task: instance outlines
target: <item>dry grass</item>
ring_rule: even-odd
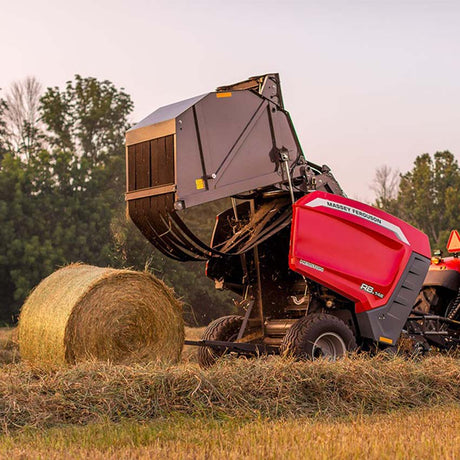
[[[155,360],[178,361],[183,347],[184,333],[181,306],[171,291],[165,284],[148,273],[97,267],[80,264],[73,264],[58,270],[41,282],[32,292],[22,308],[18,325],[20,352],[23,360],[40,365],[45,364],[57,365],[93,359],[118,363],[145,362]]]
[[[17,340],[17,330],[13,328],[0,328],[0,365],[14,363],[19,361],[19,352]]]
[[[54,428],[46,430],[29,429],[0,437],[0,458],[52,458],[117,459],[121,458],[216,459],[256,459],[303,459],[307,458],[339,460],[366,459],[388,460],[399,459],[451,459],[460,458],[460,410],[458,406],[424,409],[397,411],[385,415],[353,416],[338,419],[324,418],[319,419],[305,418],[270,420],[260,419],[248,421],[237,419],[214,420],[175,416],[144,423],[125,421],[116,424],[107,422],[80,427],[75,426]]]
[[[182,353],[181,362],[197,362],[197,347],[185,345]],[[185,338],[191,340],[199,340],[201,339],[205,329],[205,327],[195,328],[185,327]]]
[[[182,364],[172,367],[155,365],[119,366],[96,363],[85,363],[52,370],[35,368],[22,364],[0,365],[0,458],[137,458],[206,459],[213,458],[240,459],[316,458],[321,459],[363,459],[428,458],[449,459],[460,458],[460,359],[439,355],[417,360],[379,356],[373,358],[357,356],[334,363],[320,361],[303,363],[272,357],[255,360],[225,359],[212,369],[202,370],[193,361],[193,347],[185,347]],[[17,353],[14,329],[0,329],[0,350]],[[186,328],[186,336],[191,339],[200,338],[203,329]]]
[[[201,339],[202,336],[206,327],[197,327],[199,328],[191,327],[185,327],[185,335],[187,339],[193,340],[197,340]]]
[[[8,364],[20,362],[20,357],[17,336],[17,328],[10,328],[6,327],[4,328],[0,328],[0,366],[3,364]],[[185,327],[185,338],[192,340],[200,340],[205,330],[205,327],[194,328],[190,327]],[[182,362],[196,362],[196,347],[190,346],[184,346],[181,358]]]
[[[444,356],[436,356],[417,361],[397,358],[357,356],[334,363],[323,361],[301,363],[274,357],[263,359],[225,359],[209,370],[202,370],[196,364],[190,363],[169,367],[154,365],[128,367],[105,364],[90,363],[54,370],[35,369],[20,365],[7,365],[0,369],[0,425],[4,431],[26,426],[46,427],[63,424],[85,424],[103,420],[118,421],[124,418],[145,421],[174,414],[196,417],[220,418],[231,417],[254,419],[261,417],[278,418],[329,416],[344,416],[350,414],[383,413],[402,408],[426,407],[441,404],[459,403],[460,399],[460,360]]]

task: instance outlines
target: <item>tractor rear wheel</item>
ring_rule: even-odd
[[[282,342],[280,349],[281,354],[290,354],[295,357],[301,359],[315,359],[323,357],[334,361],[335,360],[342,357],[357,347],[356,341],[353,333],[349,327],[342,321],[338,318],[329,314],[312,314],[298,320],[287,332]]]
[[[439,302],[439,297],[437,291],[435,287],[424,287],[420,292],[416,299],[413,309],[414,312],[424,314],[435,313],[435,309]]]
[[[208,325],[202,337],[203,340],[226,341],[235,341],[243,321],[242,316],[230,315],[216,319]],[[217,350],[210,347],[199,347],[197,355],[199,365],[205,368],[212,366],[217,360],[217,359],[227,352],[224,350]]]

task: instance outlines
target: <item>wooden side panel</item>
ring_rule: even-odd
[[[136,145],[136,152],[135,156],[136,168],[136,190],[144,188],[148,188],[150,185],[150,146],[148,142],[144,142]]]
[[[134,145],[128,147],[128,157],[127,164],[128,172],[127,170],[128,182],[128,191],[132,191],[135,190],[135,154],[136,146]]]
[[[150,142],[151,162],[151,172],[152,182],[151,186],[170,184],[174,183],[175,174],[174,167],[174,136],[170,135],[162,138],[155,139]]]
[[[159,237],[169,230],[163,219],[168,217],[168,213],[174,212],[174,202],[175,198],[174,187],[175,178],[174,163],[174,134],[156,139],[149,140],[128,146],[127,172],[129,192],[144,191],[156,186],[160,190],[158,195],[135,198],[128,201],[128,209],[130,217],[148,240],[165,253],[169,253],[174,250],[169,245],[167,240]]]
[[[169,184],[174,184],[175,177],[174,162],[174,135],[167,136],[133,145],[128,147],[128,191],[132,191]]]
[[[152,186],[157,186],[161,184],[159,177],[159,172],[161,168],[161,160],[162,154],[164,150],[164,138],[155,139],[150,142],[151,168],[151,174]]]

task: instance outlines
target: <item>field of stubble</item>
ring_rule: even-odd
[[[224,359],[212,369],[201,370],[195,362],[193,349],[186,347],[180,365],[115,366],[108,364],[88,363],[56,369],[31,368],[20,361],[13,329],[2,329],[0,333],[0,442],[0,458],[106,458],[275,459],[282,458],[348,459],[440,458],[451,459],[460,458],[460,361],[456,356],[434,355],[418,360],[384,356],[354,356],[335,363],[321,361],[302,363],[276,357],[256,359]],[[187,337],[197,338],[203,330],[187,329]]]

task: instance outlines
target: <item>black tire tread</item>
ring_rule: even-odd
[[[333,326],[335,325],[343,334],[348,335],[348,337],[342,337],[345,341],[348,351],[351,351],[357,348],[356,340],[352,331],[342,320],[335,316],[325,313],[316,314],[316,313],[300,319],[290,328],[283,339],[280,348],[281,355],[290,354],[297,358],[302,358],[304,355],[304,341],[309,332],[319,324],[327,322]]]
[[[209,324],[203,333],[202,340],[208,340],[225,341],[230,339],[238,331],[241,326],[243,319],[241,316],[235,315],[230,315],[228,316],[220,317]],[[211,367],[223,353],[222,351],[216,351],[209,347],[201,347],[198,348],[197,356],[198,362],[202,368]]]

